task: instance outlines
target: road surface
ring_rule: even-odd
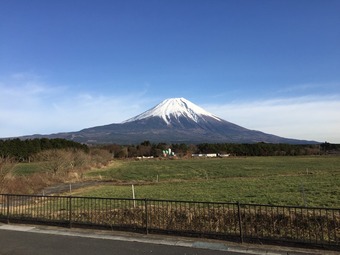
[[[145,235],[123,232],[72,228],[72,229],[40,225],[0,224],[0,255],[60,255],[88,255],[92,254],[107,255],[105,254],[122,255],[157,254],[166,255],[243,255],[247,254],[296,255],[339,255],[339,252],[333,251],[306,249],[290,247],[271,246],[251,244],[239,244],[221,241],[214,241],[209,239],[191,238],[157,235]]]
[[[3,229],[0,229],[0,254],[3,255],[9,254],[14,255],[57,255],[61,254],[66,255],[89,255],[95,254],[104,255],[108,254],[131,255],[147,254],[176,255],[195,255],[217,255],[221,254],[236,255],[240,255],[243,253],[239,253],[224,251],[220,251],[209,249],[202,249],[203,244],[197,246],[197,248],[171,245],[166,245],[151,243],[131,241],[123,241],[106,239],[102,239],[80,236],[74,236],[54,234],[29,232],[30,231],[19,231]]]

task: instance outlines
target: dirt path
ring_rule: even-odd
[[[106,181],[83,181],[85,182],[69,183],[63,183],[59,184],[49,187],[44,188],[43,190],[38,193],[38,195],[56,195],[69,192],[71,190],[72,191],[86,187],[90,187],[100,185],[109,183]]]
[[[53,185],[49,187],[47,187],[40,191],[37,195],[57,195],[70,192],[70,188],[72,192],[73,191],[83,188],[106,184],[110,183],[113,181],[94,180],[90,180],[86,181],[83,181],[71,183],[61,183]],[[116,161],[112,161],[110,164],[105,167],[96,170],[101,171],[105,170],[103,169],[108,169],[113,167],[120,166],[122,163]]]

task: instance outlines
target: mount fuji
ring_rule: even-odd
[[[111,143],[122,144],[137,144],[147,140],[151,142],[186,143],[254,143],[258,142],[275,143],[306,144],[316,142],[285,138],[269,134],[254,130],[250,130],[222,119],[205,110],[184,98],[169,98],[154,107],[142,113],[119,124],[112,124],[83,129],[77,132],[61,133],[49,135],[33,135],[35,137],[62,138],[79,142],[93,144],[107,144]],[[34,137],[33,136],[21,137],[26,139]]]

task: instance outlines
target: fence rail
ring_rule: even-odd
[[[289,244],[305,244],[340,250],[340,209],[328,208],[315,208],[253,204],[199,202],[138,199],[97,198],[85,197],[39,196],[4,194],[0,194],[0,220],[6,222],[34,222],[48,224],[55,224],[67,226],[84,226],[117,229],[124,229],[148,233],[167,233],[208,237],[245,242],[259,241],[264,242],[277,242]]]

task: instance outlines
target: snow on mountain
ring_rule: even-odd
[[[87,128],[76,132],[60,133],[48,135],[36,135],[21,137],[21,139],[48,138],[62,138],[89,144],[138,144],[147,140],[154,143],[160,142],[173,143],[185,143],[189,144],[202,143],[255,143],[259,142],[274,143],[311,144],[316,142],[285,138],[269,134],[254,130],[250,130],[222,119],[206,111],[200,107],[183,98],[172,98],[165,100],[153,108],[122,123],[118,124],[113,123],[106,125]]]
[[[140,120],[152,117],[159,117],[163,119],[168,126],[171,122],[171,119],[174,118],[178,120],[182,117],[187,118],[197,123],[201,120],[206,116],[210,117],[218,121],[223,121],[221,119],[198,106],[194,104],[188,100],[184,98],[171,98],[165,100],[151,109],[146,111],[141,114],[127,120],[122,123],[132,122],[133,121]]]

